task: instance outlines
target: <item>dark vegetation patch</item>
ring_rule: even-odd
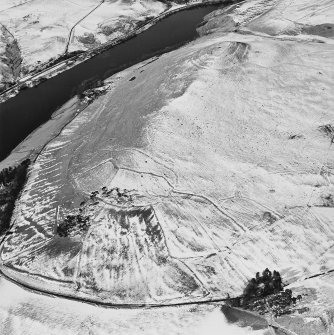
[[[82,214],[79,214],[75,215],[67,215],[65,219],[58,225],[56,230],[57,234],[61,237],[72,237],[81,236],[85,234],[88,230],[90,226],[90,220],[89,216],[81,215]]]
[[[304,138],[304,136],[300,134],[295,134],[291,135],[287,138],[290,139],[300,139]]]
[[[153,244],[157,246],[163,241],[163,232],[161,227],[158,221],[154,219],[154,212],[151,208],[147,208],[147,209],[143,211],[142,215],[146,223],[146,229],[145,231],[147,235]]]
[[[243,295],[233,299],[229,299],[228,304],[232,307],[238,307],[257,312],[262,315],[269,312],[273,313],[275,317],[285,314],[289,314],[292,312],[291,308],[301,297],[299,294],[296,298],[292,296],[292,291],[288,289],[284,290],[283,289],[282,279],[278,271],[271,272],[267,267],[262,273],[262,277],[258,271],[256,277],[251,279],[244,290]]]
[[[332,194],[324,194],[326,195],[321,195],[321,198],[323,202],[323,206],[326,207],[334,207],[334,195]]]
[[[136,28],[140,28],[144,26],[154,19],[155,19],[155,16],[148,16],[144,18],[145,19],[139,21],[135,21],[131,20],[125,16],[121,16],[118,20],[117,25],[113,24],[109,25],[99,25],[100,31],[98,31],[106,36],[110,36],[111,34],[128,32],[129,31]],[[168,6],[171,7],[171,5]]]
[[[108,36],[114,33],[115,33],[115,29],[113,25],[102,25],[104,26],[100,26],[100,33],[105,34],[103,35]]]
[[[26,180],[27,172],[30,162],[29,158],[17,166],[3,169],[0,173],[0,235],[4,234],[10,226],[10,222],[13,211],[14,210],[15,202]]]
[[[80,36],[77,37],[77,39],[80,43],[85,44],[99,44],[98,40],[96,40],[95,35],[92,33],[85,33],[84,35]]]
[[[122,190],[117,187],[109,189],[106,186],[102,187],[101,197],[105,198],[109,198],[116,202],[118,204],[122,204],[129,203],[133,202],[133,197],[130,193],[130,191],[126,189]],[[100,192],[96,191],[91,193],[91,198],[96,196]]]
[[[20,48],[18,42],[14,37],[8,30],[4,25],[0,24],[0,40],[3,44],[5,46],[4,51],[0,56],[2,63],[8,67],[3,69],[2,73],[3,75],[2,82],[0,85],[0,93],[16,84],[17,79],[21,71],[21,65],[23,61]]]
[[[118,20],[117,24],[107,25],[100,26],[100,31],[98,31],[106,36],[109,36],[113,34],[114,34],[118,35],[128,33],[136,28],[139,28],[140,24],[138,22],[131,20],[126,17],[120,17]]]
[[[89,104],[93,102],[96,98],[105,94],[106,94],[109,89],[110,86],[108,84],[106,85],[102,84],[104,83],[99,83],[99,86],[93,87],[86,90],[79,94],[78,97],[82,102],[85,102]]]
[[[275,217],[271,212],[267,211],[265,213],[264,211],[262,218],[263,220],[268,222],[268,223],[272,224],[277,221],[276,215]]]
[[[330,124],[326,124],[318,127],[319,131],[325,135],[325,136],[330,138],[331,142],[334,143],[334,126]]]
[[[121,234],[125,234],[129,231],[130,227],[130,223],[126,214],[126,212],[122,211],[120,215],[117,219],[118,222],[121,227]]]

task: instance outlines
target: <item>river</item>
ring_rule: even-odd
[[[183,44],[192,40],[197,36],[196,28],[206,15],[221,5],[210,5],[180,11],[163,19],[145,31],[135,37],[124,42],[46,81],[35,87],[22,91],[14,97],[0,104],[0,161],[4,158],[37,127],[49,120],[50,116],[62,105],[75,95],[86,89],[94,83],[105,79],[125,68],[156,55],[176,48]]]

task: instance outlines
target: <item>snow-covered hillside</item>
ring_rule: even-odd
[[[199,28],[202,37],[179,49],[133,67],[111,78],[109,92],[96,100],[82,112],[53,140],[45,147],[32,167],[29,178],[15,211],[13,232],[5,241],[1,249],[2,271],[16,280],[44,290],[101,302],[124,304],[164,304],[203,301],[241,294],[247,280],[266,267],[280,271],[286,283],[304,296],[304,313],[276,320],[296,334],[327,334],[333,331],[333,289],[331,272],[334,268],[334,191],[333,182],[334,156],[333,152],[334,134],[334,61],[333,22],[334,5],[331,1],[289,0],[268,1],[257,0],[247,2],[209,15],[206,24]],[[60,237],[55,228],[69,215],[80,215],[89,221],[88,230],[73,230],[68,237]]]

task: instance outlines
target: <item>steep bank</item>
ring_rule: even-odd
[[[4,25],[0,25],[0,79],[0,91],[7,88],[12,84],[16,82],[20,75],[21,69],[22,58],[20,49],[17,41],[14,37],[8,30]]]

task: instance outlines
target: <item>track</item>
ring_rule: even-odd
[[[63,53],[67,54],[69,45],[72,35],[74,28],[81,22],[86,18],[98,8],[106,1],[104,0],[102,0],[101,3],[100,3],[88,13],[73,25],[70,31],[67,43],[65,48],[65,52]]]

